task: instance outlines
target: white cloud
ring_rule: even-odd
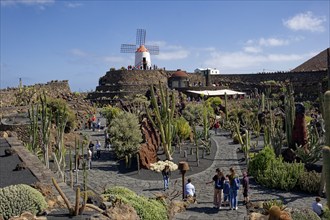
[[[312,12],[308,11],[309,12],[297,14],[293,17],[288,19],[289,20],[283,20],[283,24],[288,28],[295,31],[304,30],[302,31],[320,32],[324,32],[325,30],[323,24],[326,20],[325,16],[314,16]]]
[[[110,63],[122,63],[126,60],[122,57],[112,56],[106,56],[101,58],[105,61],[103,62]]]
[[[24,5],[33,6],[31,5],[36,5],[41,7],[42,10],[44,5],[45,6],[53,4],[56,1],[54,0],[1,0],[1,5],[4,6],[8,6],[20,4]]]
[[[258,53],[262,52],[262,49],[260,47],[256,46],[247,46],[243,48],[244,51],[248,53]]]
[[[69,8],[76,8],[82,6],[82,4],[81,3],[73,2],[65,2],[65,6]]]
[[[257,54],[252,54],[241,51],[229,53],[217,52],[211,53],[211,58],[205,61],[205,65],[215,67],[221,70],[241,70],[245,68],[252,68],[250,67],[256,68],[269,65],[274,64],[296,61],[302,61],[307,58],[311,58],[311,53],[305,54],[261,54],[255,55]]]
[[[175,51],[171,51],[165,52],[167,51],[160,52],[160,54],[156,56],[155,55],[155,59],[162,60],[172,60],[183,59],[188,57],[189,53],[187,50],[173,50]]]
[[[289,44],[289,40],[280,39],[276,38],[272,38],[264,39],[266,38],[261,38],[259,41],[259,45],[262,46],[280,46],[287,45]]]
[[[86,57],[90,55],[88,53],[83,51],[79,49],[78,49],[74,48],[76,49],[72,49],[68,52],[71,54],[78,57]]]

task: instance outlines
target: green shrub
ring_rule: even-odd
[[[271,165],[271,161],[275,160],[275,154],[272,148],[268,146],[265,146],[249,163],[248,170],[250,175],[251,175],[255,177],[259,174],[257,173],[267,170],[270,165]]]
[[[113,119],[119,115],[122,111],[121,109],[117,107],[113,107],[109,105],[110,106],[103,107],[101,111],[101,115],[106,118],[107,122],[107,124],[111,124],[110,123],[112,120]]]
[[[304,171],[300,176],[297,184],[300,190],[305,191],[311,193],[316,193],[318,192],[321,180],[321,174],[314,171],[310,172]]]
[[[184,140],[188,138],[190,138],[189,137],[191,133],[191,128],[188,122],[185,118],[181,116],[181,117],[178,118],[174,120],[175,127],[176,133],[179,139],[180,143]]]
[[[277,158],[276,160],[272,160],[269,167],[265,170],[264,171],[260,170],[256,178],[258,182],[270,188],[275,188],[279,189],[288,190],[286,191],[293,189],[297,184],[298,180],[300,176],[304,171],[304,165],[301,163],[289,163],[283,162],[282,158]]]
[[[167,210],[165,205],[161,202],[154,199],[149,199],[145,197],[141,196],[139,196],[134,192],[126,188],[122,187],[113,187],[113,188],[106,189],[105,194],[110,194],[116,196],[116,198],[121,200],[123,202],[130,205],[134,208],[141,219],[145,220],[164,219],[168,219]]]
[[[313,210],[309,209],[296,209],[298,210],[294,210],[291,214],[292,220],[320,220],[320,218]]]
[[[123,157],[127,155],[135,153],[139,150],[142,139],[142,135],[139,122],[137,116],[131,113],[127,112],[122,112],[115,118],[111,120],[109,132],[111,142],[117,156],[119,158]]]
[[[35,215],[40,212],[47,208],[47,204],[44,198],[40,192],[33,188],[27,185],[23,184],[19,184],[17,185],[13,185],[6,187],[0,189],[0,218],[2,214],[3,219],[8,219],[11,217],[19,215],[25,211],[28,211]]]

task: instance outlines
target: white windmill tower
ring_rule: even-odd
[[[121,47],[121,53],[135,53],[135,68],[142,69],[146,70],[151,68],[151,63],[150,54],[154,55],[158,55],[159,53],[159,48],[158,46],[150,45],[145,45],[146,34],[146,30],[144,29],[137,29],[136,39],[136,43],[135,45],[131,44],[122,44]]]

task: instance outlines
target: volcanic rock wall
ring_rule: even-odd
[[[18,105],[17,100],[18,97],[26,95],[27,96],[31,96],[31,98],[36,98],[38,93],[39,94],[44,91],[48,94],[47,95],[53,98],[61,97],[65,94],[71,93],[71,91],[67,80],[60,81],[54,80],[56,81],[52,81],[45,83],[47,84],[38,84],[27,86],[23,86],[21,89],[17,87],[4,89],[0,90],[0,102],[2,106],[2,107]]]

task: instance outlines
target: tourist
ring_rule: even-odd
[[[169,189],[169,180],[171,173],[169,166],[170,165],[165,165],[165,167],[162,171],[162,173],[164,184],[164,191],[167,189]]]
[[[220,125],[219,121],[216,121],[214,125],[214,130],[216,135],[218,130],[220,126]]]
[[[96,149],[96,158],[99,159],[100,159],[101,155],[101,144],[99,140],[97,140],[96,143],[95,147]]]
[[[229,201],[230,203],[230,198],[229,194],[230,192],[230,188],[229,175],[226,175],[224,182],[223,191],[224,203],[223,201],[224,206],[228,206],[230,207]]]
[[[93,155],[94,153],[94,145],[92,141],[91,140],[88,147],[91,151]]]
[[[312,209],[317,215],[321,217],[322,216],[324,212],[322,204],[319,202],[321,201],[320,197],[316,197],[315,202],[312,203]]]
[[[88,166],[88,170],[92,169],[92,158],[93,154],[90,148],[88,148],[87,153]]]
[[[97,121],[97,128],[99,132],[101,128],[101,122],[99,118]]]
[[[242,180],[243,184],[242,182],[243,189],[244,205],[246,205],[249,201],[248,195],[249,185],[249,179],[247,175],[247,172],[243,172],[243,182]]]
[[[230,183],[230,201],[231,209],[233,210],[237,210],[238,208],[237,194],[240,186],[240,183],[239,178],[235,171],[233,167],[230,168],[230,173],[231,173],[229,177]]]
[[[79,169],[81,156],[77,153],[75,156],[75,167],[74,171],[78,171]]]
[[[196,194],[194,185],[191,183],[191,179],[189,178],[188,177],[188,181],[185,185],[185,196],[188,200],[188,198],[193,198],[194,201],[196,201]]]
[[[211,181],[206,183],[206,184],[210,184],[210,183],[214,182],[214,201],[213,199],[214,208],[222,209],[221,208],[222,192],[224,179],[225,179],[222,172],[221,172],[219,168],[216,169],[216,173],[213,177]]]

